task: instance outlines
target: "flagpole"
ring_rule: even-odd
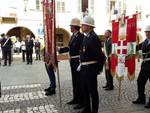
[[[119,79],[119,90],[118,95],[118,99],[120,102],[121,94],[121,79]]]
[[[45,29],[46,22],[44,21],[48,21],[49,24],[49,19],[46,19],[48,18],[44,16],[48,16],[45,14],[48,13],[44,10],[47,10],[47,6],[48,7],[46,3],[48,3],[48,0],[43,0],[43,28],[45,32],[44,32],[45,46],[49,46],[47,44],[49,43],[45,41],[48,41],[48,39],[46,39],[47,35],[47,32],[50,32],[48,31],[49,29],[46,27]],[[55,16],[55,0],[53,0],[53,15],[54,13],[53,18],[53,23],[51,24],[52,28],[51,26],[52,29],[51,30],[53,29],[52,33],[51,31],[52,34],[51,36],[53,36],[54,44],[55,42],[54,48],[55,48],[54,52],[56,52],[56,43],[55,39],[56,41],[55,34],[56,36],[55,29],[56,29],[55,20],[56,19]],[[59,72],[58,63],[56,59],[54,62],[56,65],[56,69],[58,78],[58,82],[59,96],[60,105],[60,109],[62,112],[62,107],[61,94],[60,81]],[[48,53],[49,51],[47,49],[47,47],[45,48]],[[53,53],[55,54],[55,58],[56,56],[57,58],[56,53]]]
[[[57,66],[56,70],[57,68],[57,72],[58,84],[59,96],[60,109],[62,113],[63,113],[62,106],[61,91],[60,80],[59,71],[59,67]]]
[[[57,75],[58,83],[59,97],[60,109],[62,113],[63,113],[62,104],[61,91],[60,79],[59,68],[58,61],[55,61],[57,66],[56,65]],[[53,32],[54,36],[54,38],[55,42],[54,40],[55,44],[54,47],[55,45],[55,56],[57,60],[56,46],[56,13],[55,4],[55,0],[53,0],[53,12],[54,10],[53,14],[54,13],[53,19],[53,23],[54,27],[53,25],[54,33]]]
[[[0,82],[0,99],[1,97],[1,80]]]

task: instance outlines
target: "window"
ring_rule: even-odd
[[[65,12],[65,2],[57,1],[57,12]]]
[[[56,37],[57,37],[56,40],[57,46],[62,47],[63,45],[63,36],[64,38],[63,34],[57,34]]]
[[[83,12],[87,11],[85,10],[88,9],[88,4],[89,0],[82,0],[82,12]]]
[[[110,10],[113,14],[117,14],[118,12],[115,8],[115,3],[117,2],[113,1],[110,1]]]
[[[40,0],[36,0],[36,10],[40,10]]]
[[[0,23],[5,24],[16,24],[17,22],[17,18],[13,17],[1,17],[0,22]]]

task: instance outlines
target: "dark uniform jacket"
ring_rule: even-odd
[[[68,45],[68,47],[60,48],[59,54],[60,53],[62,53],[69,52],[70,56],[75,56],[80,54],[80,49],[83,39],[84,35],[79,32],[77,32],[74,36],[74,33],[71,37],[70,41]]]
[[[146,39],[143,43],[139,44],[136,49],[138,50],[142,50],[142,55],[143,53],[142,57],[143,55],[143,60],[141,67],[141,69],[143,69],[147,71],[149,71],[150,69],[149,70],[150,64],[150,60],[146,61],[144,61],[145,60],[149,58],[150,58],[150,40],[148,39]]]
[[[104,63],[105,58],[103,53],[101,49],[101,43],[97,35],[94,31],[92,31],[88,34],[86,34],[88,35],[84,37],[82,46],[81,50],[80,61],[82,62],[97,61],[98,63],[97,62],[97,67],[95,69],[96,72],[99,73],[102,71]]]
[[[105,41],[105,45],[107,57],[109,58],[112,50],[112,39],[110,37],[109,39]]]
[[[11,48],[12,48],[12,42],[10,38],[8,39],[7,38],[4,38],[1,40],[1,47],[2,47],[3,51],[11,51]],[[8,42],[5,44],[6,41]],[[7,40],[8,40],[8,41]],[[5,45],[4,45],[5,44]]]

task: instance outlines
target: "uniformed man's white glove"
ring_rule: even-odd
[[[78,73],[81,69],[81,64],[80,63],[78,67],[77,68]]]
[[[139,55],[142,56],[142,50],[139,50]]]

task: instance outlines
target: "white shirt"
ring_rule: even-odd
[[[21,43],[21,48],[22,50],[26,50],[25,42],[23,40]]]

